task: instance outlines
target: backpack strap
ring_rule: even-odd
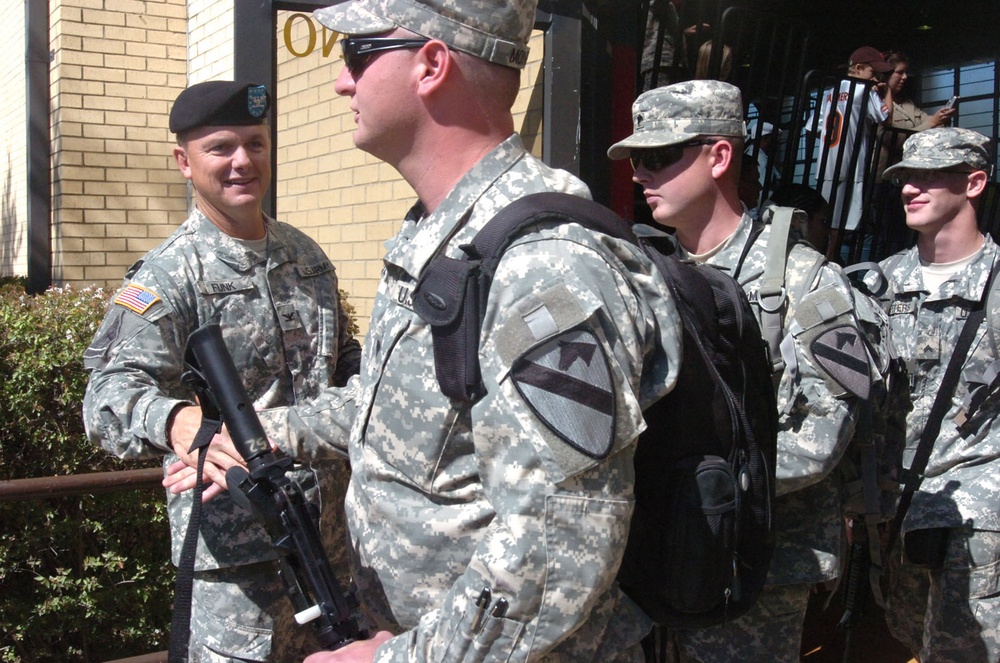
[[[771,233],[768,242],[767,255],[756,304],[760,312],[759,319],[761,331],[766,343],[773,374],[778,375],[785,369],[785,363],[781,354],[780,347],[783,337],[783,312],[788,300],[785,284],[785,275],[788,256],[788,240],[792,220],[797,209],[790,207],[776,206],[771,208]]]
[[[443,393],[454,400],[467,403],[477,402],[486,393],[479,366],[479,345],[482,324],[492,279],[504,251],[525,229],[543,222],[559,223],[576,222],[592,230],[638,243],[626,221],[606,207],[593,201],[566,193],[543,192],[526,196],[504,207],[479,231],[471,243],[460,247],[466,255],[459,260],[438,254],[427,266],[418,280],[413,295],[413,309],[432,329],[436,375]]]

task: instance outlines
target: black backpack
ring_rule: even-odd
[[[490,283],[504,249],[523,231],[533,225],[571,222],[637,244],[650,256],[670,286],[683,322],[683,359],[676,388],[644,411],[648,429],[640,436],[636,451],[636,507],[618,580],[624,591],[660,626],[700,628],[725,622],[746,613],[763,587],[773,548],[771,505],[773,501],[777,427],[777,408],[762,336],[748,301],[738,282],[715,268],[679,261],[671,236],[638,239],[626,221],[598,203],[559,192],[528,195],[504,208],[480,230],[460,260],[438,255],[424,270],[412,296],[416,313],[432,326],[436,374],[443,393],[461,402],[474,402],[485,394],[479,371],[478,344]]]

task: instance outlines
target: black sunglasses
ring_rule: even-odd
[[[427,43],[430,39],[414,38],[370,37],[346,37],[341,40],[343,58],[348,69],[354,76],[359,76],[371,61],[374,54],[391,50],[402,49],[418,48]]]
[[[718,143],[719,139],[704,140],[696,140],[668,146],[652,148],[631,149],[630,160],[634,171],[641,165],[648,171],[654,172],[670,166],[678,162],[683,156],[685,148],[694,146],[711,145]]]
[[[941,173],[956,174],[962,174],[969,175],[972,171],[956,169],[940,169],[936,170],[922,169],[915,169],[913,170],[901,170],[891,174],[890,179],[891,183],[898,187],[902,187],[909,183],[919,188],[938,181]]]

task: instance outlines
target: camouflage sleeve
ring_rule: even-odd
[[[358,376],[354,375],[348,379],[347,384],[342,387],[332,387],[327,389],[317,398],[309,402],[294,406],[263,409],[258,412],[262,425],[269,438],[286,453],[302,462],[309,462],[347,455],[347,444],[357,410],[357,390],[359,386]]]
[[[165,293],[154,281],[146,280],[143,285],[136,281],[129,282],[118,292],[84,357],[84,366],[91,376],[84,395],[83,416],[88,438],[115,456],[126,459],[155,457],[171,451],[167,428],[171,414],[180,405],[193,404],[189,390],[181,383],[184,341],[178,336],[177,313],[162,297]]]
[[[381,646],[377,661],[463,660],[467,661],[538,660],[555,650],[567,660],[579,660],[600,641],[615,640],[608,625],[627,603],[614,582],[626,542],[633,505],[633,444],[644,426],[640,406],[645,359],[656,365],[661,394],[673,387],[679,354],[679,320],[671,301],[638,290],[663,282],[632,274],[607,254],[576,242],[535,239],[508,248],[495,276],[486,313],[480,358],[487,395],[472,408],[473,454],[484,497],[493,513],[465,570],[448,589],[437,609],[423,614],[415,628]],[[649,625],[630,618],[623,648],[638,642]],[[482,615],[475,602],[484,587],[492,588],[491,601]]]
[[[778,386],[779,428],[777,453],[776,492],[779,496],[816,484],[833,471],[845,452],[854,431],[857,403],[831,376],[831,362],[817,350],[823,342],[841,356],[845,367],[866,361],[867,356],[860,338],[859,325],[851,303],[853,299],[848,281],[836,266],[827,265],[821,269],[814,285],[789,314],[785,327],[788,333],[780,348],[787,365]],[[788,291],[794,292],[802,275],[794,273],[794,254],[789,260]],[[856,377],[863,380],[871,380],[871,367],[866,365]]]

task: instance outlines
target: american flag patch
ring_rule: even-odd
[[[114,303],[125,307],[141,315],[160,300],[157,294],[147,289],[132,283],[119,293],[115,298]]]

